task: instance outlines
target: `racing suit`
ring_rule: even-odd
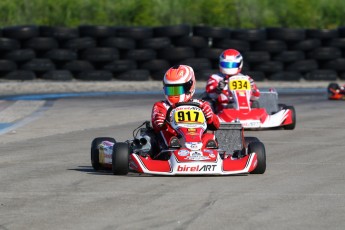
[[[159,101],[154,104],[152,109],[151,122],[154,130],[156,134],[160,134],[164,142],[165,146],[169,146],[171,141],[173,137],[177,137],[177,133],[171,126],[166,123],[165,122],[163,126],[159,126],[155,123],[158,114],[163,114],[165,117],[167,112],[171,105],[170,105],[168,101]],[[215,140],[215,135],[213,131],[219,129],[220,125],[220,123],[217,115],[213,113],[211,109],[210,110],[212,113],[211,117],[207,120],[207,130],[210,130],[204,133],[202,137],[202,141],[205,147],[209,140]],[[196,102],[200,104],[200,107],[203,107],[204,103],[209,103],[207,102],[202,100],[194,99],[193,99],[189,101],[192,102]]]
[[[240,76],[247,76],[249,81],[250,81],[252,92],[250,100],[254,101],[258,100],[260,96],[260,92],[256,85],[254,81],[250,76],[239,73],[235,75],[229,76],[231,75],[227,75],[220,73],[215,74],[211,75],[207,82],[206,87],[206,92],[208,96],[209,99],[214,103],[213,107],[215,112],[218,112],[227,107],[233,100],[231,93],[228,89],[228,82],[231,77]],[[226,84],[220,84],[220,82],[224,82]]]

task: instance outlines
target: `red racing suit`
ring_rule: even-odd
[[[161,127],[157,126],[155,122],[156,114],[159,113],[164,114],[166,117],[166,114],[171,105],[170,105],[168,101],[159,101],[154,104],[152,109],[151,120],[152,125],[154,130],[156,134],[160,133],[163,139],[166,146],[169,146],[170,141],[172,137],[176,137],[177,133],[171,126],[166,123]],[[208,132],[210,131],[214,131],[220,128],[220,122],[218,117],[216,114],[212,113],[212,117],[208,119],[207,120],[207,131],[203,134],[202,139],[204,146],[206,145],[207,141],[212,140],[210,139],[215,140],[215,136],[214,132]],[[193,99],[189,101],[192,102],[196,102],[200,104],[200,108],[205,103],[209,103],[207,102],[202,100],[194,99]]]
[[[209,98],[210,98],[216,103],[215,108],[217,112],[222,110],[224,108],[230,103],[232,103],[232,97],[231,93],[228,89],[228,82],[229,78],[236,76],[247,76],[249,81],[250,81],[252,92],[251,99],[249,100],[253,101],[258,100],[260,96],[260,92],[256,85],[254,81],[250,76],[239,73],[235,75],[229,76],[231,75],[226,75],[221,73],[217,73],[210,76],[207,82],[206,87],[206,92]],[[220,81],[224,81],[226,84],[222,91],[220,93],[217,89],[217,88]]]

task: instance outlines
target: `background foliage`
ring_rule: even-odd
[[[116,26],[155,26],[181,24],[220,26],[236,28],[288,27],[293,28],[317,28],[330,29],[345,25],[345,0],[286,0],[282,1],[276,0],[0,0],[0,26],[22,25],[35,24],[39,25],[68,26],[72,27],[85,24]]]

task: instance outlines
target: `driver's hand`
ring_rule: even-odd
[[[160,128],[164,126],[165,119],[165,115],[161,113],[156,113],[154,117],[154,122],[156,126]]]
[[[200,108],[201,108],[207,120],[208,120],[213,116],[213,112],[209,103],[205,102],[202,104],[201,104]]]
[[[225,81],[220,81],[218,84],[217,89],[216,87],[216,91],[219,95],[220,94],[226,85]]]

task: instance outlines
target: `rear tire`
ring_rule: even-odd
[[[129,168],[129,147],[127,143],[122,142],[120,143],[116,143],[113,148],[112,161],[112,171],[114,175],[124,175],[128,174]]]
[[[249,173],[254,174],[264,174],[264,173],[266,170],[266,158],[265,147],[263,143],[261,142],[251,142],[248,146],[248,152],[250,153],[255,152],[257,155],[257,167],[251,172]]]
[[[260,142],[260,140],[256,137],[244,137],[245,141],[245,145],[247,148],[249,144],[253,142]]]
[[[109,141],[115,143],[116,143],[115,139],[110,137],[98,137],[93,140],[91,144],[91,162],[92,166],[96,171],[101,169],[101,165],[99,162],[99,150],[98,146],[104,141]]]
[[[288,130],[292,130],[295,129],[296,123],[296,115],[295,108],[292,106],[287,106],[283,109],[288,109],[292,111],[292,123],[288,125],[284,126],[284,129]]]

